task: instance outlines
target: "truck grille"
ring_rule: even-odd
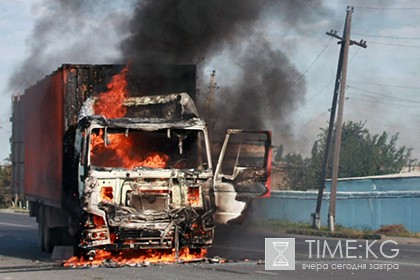
[[[138,230],[124,229],[120,231],[120,238],[124,240],[128,239],[132,239],[137,240],[135,239],[152,238],[160,238],[160,232],[158,231],[146,231]]]
[[[120,240],[126,244],[127,240],[131,244],[135,244],[136,247],[143,248],[172,248],[172,241],[174,237],[174,232],[170,231],[165,237],[160,237],[161,233],[158,231],[142,231],[136,230],[122,229],[119,234]]]
[[[142,193],[132,193],[130,196],[129,202],[129,206],[130,206],[138,210],[159,210],[163,211],[168,209],[169,207],[169,197],[167,194],[161,195]]]

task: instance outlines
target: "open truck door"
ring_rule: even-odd
[[[216,214],[215,219],[217,223],[221,224],[241,222],[252,200],[257,197],[266,197],[270,195],[271,155],[271,131],[252,131],[233,129],[229,129],[222,145],[214,176],[214,188],[216,204]]]

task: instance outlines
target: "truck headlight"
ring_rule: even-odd
[[[110,186],[103,186],[105,187],[101,187],[100,194],[100,200],[103,201],[112,203],[114,202],[113,195],[113,188]]]
[[[202,205],[201,200],[201,196],[200,187],[198,186],[188,186],[187,193],[187,202],[190,206],[197,207],[203,206]]]

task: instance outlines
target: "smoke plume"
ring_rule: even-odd
[[[229,80],[220,85],[216,97],[215,111],[210,115],[218,117],[214,122],[208,120],[211,130],[223,132],[227,127],[254,129],[264,128],[279,132],[282,143],[294,137],[290,122],[290,108],[297,106],[304,96],[306,88],[305,81],[282,50],[288,45],[273,45],[271,27],[303,33],[307,31],[304,27],[316,21],[324,11],[321,0],[246,0],[170,0],[92,1],[40,0],[33,10],[37,15],[32,35],[27,41],[30,52],[12,76],[10,80],[10,87],[15,91],[19,91],[31,85],[64,63],[78,64],[104,64],[115,63],[126,64],[129,60],[132,65],[145,64],[195,64],[200,61],[198,68],[202,100],[207,97],[208,76],[204,76],[204,70],[216,56],[233,69]],[[208,109],[205,105],[201,111],[205,118],[208,114]]]
[[[192,63],[196,59],[203,56],[210,56],[224,48],[224,43],[232,43],[246,37],[253,28],[252,23],[257,20],[264,1],[220,0],[207,1],[199,0],[163,0],[159,1],[147,0],[138,2],[130,26],[131,36],[124,41],[121,46],[122,52],[125,58],[144,63]]]
[[[137,3],[134,14],[130,22],[130,35],[122,42],[121,47],[124,60],[130,60],[134,63],[194,63],[204,58],[206,62],[224,53],[230,54],[225,58],[231,63],[233,69],[239,69],[236,76],[226,85],[220,87],[215,111],[210,115],[217,116],[217,121],[209,121],[210,127],[220,133],[228,127],[236,127],[250,129],[258,129],[265,128],[281,132],[283,138],[292,137],[287,113],[292,113],[288,109],[303,99],[306,88],[304,79],[300,79],[300,74],[280,49],[280,46],[271,46],[266,34],[272,30],[264,30],[260,23],[262,19],[267,22],[281,20],[287,23],[286,28],[295,30],[317,18],[322,11],[321,1],[287,0],[283,1],[267,0],[214,0],[210,1],[206,0],[144,0]]]
[[[127,1],[119,0],[107,2],[105,6],[104,1],[65,0],[41,0],[31,8],[36,16],[31,36],[26,41],[29,52],[20,65],[16,68],[9,81],[9,87],[14,91],[21,92],[25,89],[56,69],[63,64],[67,63],[72,64],[111,63],[119,59],[119,52],[116,46],[127,32],[127,18],[131,13],[127,13],[128,9],[120,6],[127,5]]]

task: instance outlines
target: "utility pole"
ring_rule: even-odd
[[[336,79],[330,116],[329,126],[327,134],[326,145],[322,165],[321,177],[322,181],[320,183],[315,213],[312,214],[313,218],[313,227],[320,229],[321,224],[320,215],[323,194],[330,152],[330,147],[332,142],[332,138],[336,108],[337,104],[337,98],[339,103],[335,134],[335,143],[333,169],[333,173],[331,186],[329,212],[328,215],[328,223],[330,231],[334,233],[335,227],[335,207],[337,183],[338,179],[339,163],[343,117],[343,113],[345,93],[349,46],[354,44],[364,48],[366,48],[366,41],[361,40],[360,42],[350,40],[351,22],[353,7],[348,6],[347,9],[345,25],[342,38],[338,36],[336,31],[332,30],[326,33],[328,35],[340,39],[339,44],[341,44],[339,59],[337,70]]]
[[[342,61],[344,49],[344,44],[341,44],[336,76],[335,84],[332,103],[330,111],[330,116],[328,129],[322,164],[321,171],[321,177],[317,199],[317,203],[315,211],[312,215],[313,221],[312,227],[317,229],[321,229],[321,208],[327,171],[330,154],[330,147],[332,143],[332,136],[335,119],[338,95],[341,75]],[[329,35],[338,33],[334,30],[329,31],[325,34]]]
[[[353,7],[348,6],[347,9],[346,21],[344,31],[344,38],[339,38],[338,36],[334,36],[342,40],[341,42],[344,46],[342,68],[341,73],[340,90],[338,102],[338,107],[337,118],[335,128],[335,141],[333,163],[332,177],[331,181],[330,200],[329,210],[328,217],[328,226],[330,231],[333,232],[335,231],[335,219],[336,197],[337,186],[338,182],[339,166],[340,153],[342,136],[343,115],[346,83],[348,58],[349,48],[351,44],[355,44],[365,48],[367,47],[365,41],[361,40],[360,43],[356,42],[350,40],[351,28],[351,22],[353,10]]]

